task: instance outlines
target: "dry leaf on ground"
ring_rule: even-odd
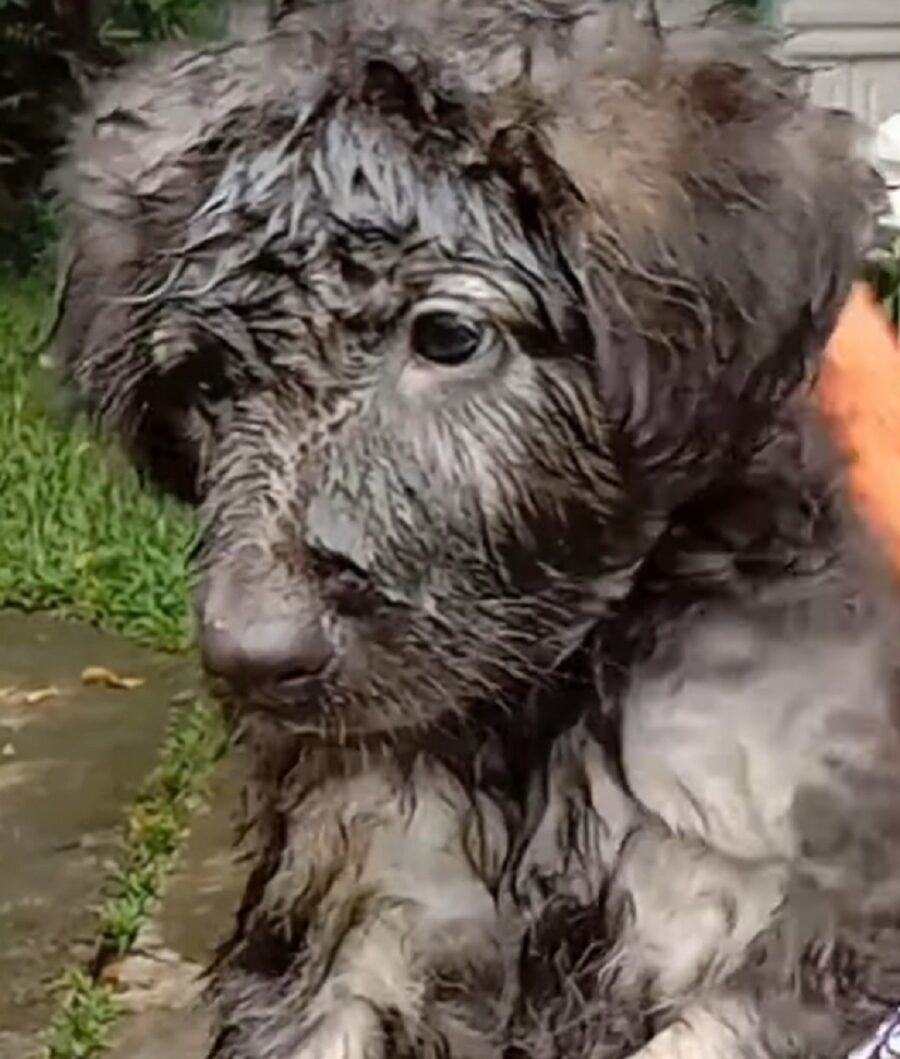
[[[120,675],[105,667],[99,666],[88,666],[81,673],[82,684],[89,686],[102,686],[113,689],[132,690],[142,686],[145,682],[144,678],[125,676]]]
[[[24,696],[24,700],[27,705],[37,705],[49,699],[59,697],[61,693],[54,685],[42,688],[36,689],[26,693]]]

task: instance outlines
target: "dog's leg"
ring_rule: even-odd
[[[601,743],[579,726],[558,741],[550,757],[540,816],[519,868],[515,895],[528,922],[524,988],[532,1013],[517,1031],[528,1054],[606,1059],[628,1055],[659,1028],[661,1032],[638,1055],[643,1059],[738,1059],[786,1059],[794,1052],[766,1050],[768,1039],[756,1031],[764,1025],[754,1005],[736,992],[721,992],[744,963],[748,948],[774,921],[788,885],[785,867],[765,861],[740,861],[716,851],[698,838],[677,833],[638,804],[621,784]],[[534,995],[537,981],[545,992]]]
[[[813,1059],[813,1055],[818,1055],[783,1033],[778,1034],[766,1021],[752,1000],[735,996],[723,996],[688,1006],[677,1019],[664,1028],[645,1045],[632,1054],[628,1059]]]
[[[764,622],[723,612],[683,623],[672,668],[655,658],[636,676],[624,705],[623,766],[628,787],[657,827],[661,838],[639,837],[624,852],[618,876],[631,908],[620,941],[623,964],[635,984],[650,969],[656,996],[673,1019],[640,1057],[719,1054],[724,1057],[845,1056],[848,1025],[862,1039],[880,1019],[879,997],[893,998],[874,977],[885,956],[870,956],[872,923],[896,919],[896,867],[898,824],[897,738],[879,628],[860,606],[859,617],[848,607],[847,628],[826,626],[785,638]],[[725,989],[728,1000],[708,1003]]]
[[[347,777],[332,778],[304,791],[285,811],[280,851],[275,868],[245,919],[238,944],[221,971],[218,984],[220,1027],[213,1054],[218,1059],[363,1059],[442,1055],[474,1057],[493,1054],[487,1038],[502,981],[492,886],[506,853],[505,825],[495,808],[479,795],[467,791],[437,763],[420,761],[408,776],[401,776],[394,765],[378,763]]]
[[[740,1039],[747,1039],[742,1027],[738,1031],[742,1037],[737,1037],[734,1029],[706,1008],[699,1008],[685,1013],[680,1019],[663,1030],[644,1046],[632,1054],[631,1059],[750,1059]]]

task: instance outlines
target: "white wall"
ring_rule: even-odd
[[[824,104],[846,107],[873,126],[900,109],[900,0],[775,0],[775,18],[789,34],[784,47],[785,54],[790,60],[815,67],[811,88],[814,99]]]

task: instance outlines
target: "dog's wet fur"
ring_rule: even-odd
[[[881,202],[849,117],[809,106],[798,75],[769,59],[770,41],[738,25],[653,33],[612,0],[341,0],[280,6],[269,33],[222,47],[166,50],[116,77],[77,126],[60,180],[69,231],[56,350],[69,384],[103,428],[119,434],[148,479],[199,509],[196,599],[203,648],[225,623],[241,650],[246,631],[316,627],[319,668],[224,681],[228,712],[248,761],[253,870],[235,930],[212,969],[216,1059],[625,1059],[842,1059],[900,998],[900,791],[894,605],[887,570],[845,496],[844,472],[808,392]]]

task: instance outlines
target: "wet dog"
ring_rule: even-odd
[[[343,0],[281,6],[266,36],[206,50],[175,49],[122,74],[78,126],[62,179],[70,239],[56,352],[72,388],[104,428],[119,433],[148,479],[199,509],[196,603],[204,661],[223,691],[250,765],[255,866],[233,937],[214,966],[215,1059],[754,1057],[844,1057],[900,998],[900,750],[894,703],[896,622],[885,569],[846,500],[842,471],[807,393],[868,236],[879,193],[847,117],[809,106],[794,74],[768,58],[766,44],[738,27],[653,34],[615,2],[545,0]]]

